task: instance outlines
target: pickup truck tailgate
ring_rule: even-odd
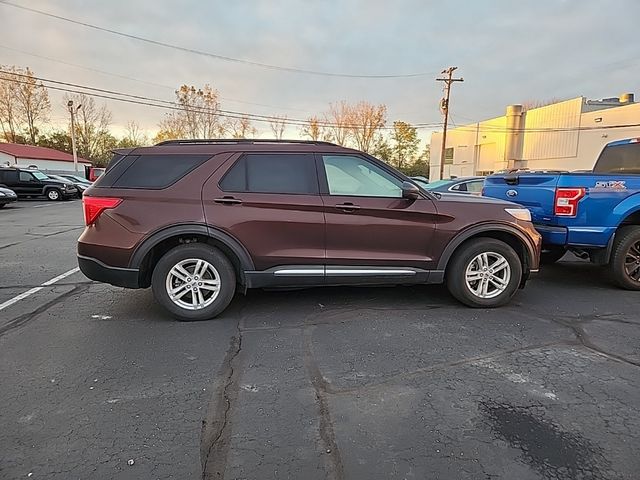
[[[486,178],[483,190],[483,195],[513,202],[523,205],[531,211],[533,223],[553,224],[554,213],[555,193],[560,174],[554,173],[526,173],[520,174],[493,175]]]

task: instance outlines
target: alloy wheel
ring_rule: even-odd
[[[181,308],[188,310],[199,310],[207,307],[213,303],[218,296],[220,291],[220,275],[214,266],[205,260],[194,258],[189,258],[179,262],[171,268],[166,278],[165,288],[168,295],[172,302]]]
[[[626,273],[632,281],[640,282],[640,241],[639,241],[632,244],[626,254],[624,267]]]
[[[506,258],[501,254],[494,252],[484,252],[474,257],[469,263],[466,269],[465,276],[466,285],[473,295],[485,299],[489,299],[497,297],[508,287],[511,276],[511,268]]]

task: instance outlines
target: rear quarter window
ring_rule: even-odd
[[[594,173],[640,173],[640,143],[629,143],[627,144],[608,146],[604,148],[594,168]]]
[[[209,159],[211,155],[141,155],[132,157],[125,157],[119,160],[100,177],[97,184],[101,187],[110,186],[116,188],[162,189],[170,186],[182,178]]]

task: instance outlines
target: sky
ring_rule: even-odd
[[[527,1],[497,0],[436,1],[426,0],[291,0],[181,1],[167,2],[147,0],[7,0],[14,3],[109,29],[224,56],[284,67],[352,75],[399,75],[424,73],[420,76],[396,78],[358,78],[316,75],[261,68],[153,45],[29,12],[0,2],[0,64],[32,68],[36,76],[166,100],[174,100],[174,90],[183,83],[199,86],[209,84],[219,91],[223,109],[265,115],[285,115],[299,120],[326,111],[330,102],[363,100],[388,106],[388,124],[395,120],[417,123],[442,122],[439,106],[443,84],[434,80],[447,66],[456,66],[464,82],[453,85],[450,109],[453,124],[470,123],[503,114],[507,104],[584,96],[594,99],[616,96],[624,92],[640,93],[640,43],[637,32],[640,4],[637,0],[531,0]],[[165,110],[105,100],[113,115],[113,128],[117,133],[132,119],[153,136]],[[51,124],[66,128],[68,116],[60,93],[50,92],[52,104]],[[298,137],[298,127],[289,127],[285,136]],[[266,135],[268,124],[253,124]],[[423,129],[420,137],[427,139],[430,129]]]

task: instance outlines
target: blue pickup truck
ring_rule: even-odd
[[[514,171],[490,176],[486,178],[483,190],[483,195],[519,203],[531,211],[533,223],[543,238],[542,263],[551,263],[560,259],[567,251],[601,265],[608,265],[613,281],[623,288],[640,291],[640,139],[627,139],[607,144],[590,172],[531,171]]]

